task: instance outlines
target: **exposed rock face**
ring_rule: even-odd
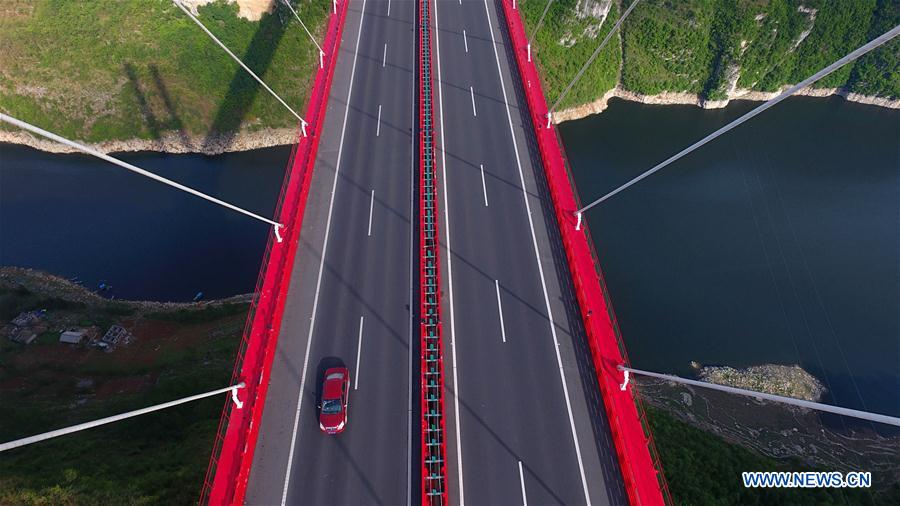
[[[802,5],[797,8],[797,11],[806,14],[808,19],[809,25],[799,36],[792,46],[791,51],[794,51],[808,36],[813,30],[817,13],[817,9],[813,8],[808,8]]]
[[[737,369],[730,367],[720,367],[708,366],[701,369],[699,375],[701,380],[712,383],[740,388],[749,390],[816,402],[820,400],[826,389],[815,377],[797,365],[791,366],[768,364],[767,365],[755,366],[744,369]]]
[[[617,98],[647,104],[670,105],[679,104],[694,105],[708,109],[725,107],[732,100],[766,101],[777,96],[790,87],[786,85],[781,90],[773,92],[763,92],[737,88],[730,92],[727,99],[716,101],[707,101],[695,94],[683,92],[665,92],[655,95],[645,95],[625,90],[618,86],[610,90],[596,101],[579,106],[554,112],[553,117],[554,122],[558,124],[565,121],[574,120],[602,112],[606,109],[611,98]],[[805,88],[794,94],[800,96],[823,97],[838,95],[844,97],[848,101],[900,110],[900,99],[893,99],[852,93],[840,88]]]
[[[605,19],[611,7],[612,0],[578,0],[575,9],[575,16],[579,19],[584,19],[588,17],[592,17],[598,20],[602,23]]]
[[[595,39],[599,33],[608,14],[611,7],[611,0],[579,0],[576,5],[575,12],[576,18],[581,19],[592,18],[598,21],[590,24],[583,30],[583,36],[591,39]]]

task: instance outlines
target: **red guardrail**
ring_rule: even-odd
[[[419,0],[417,7],[418,90],[419,222],[420,344],[421,505],[446,506],[448,502],[448,490],[446,476],[446,451],[444,405],[444,377],[441,313],[439,248],[438,241],[438,216],[435,150],[434,146],[433,77],[431,50],[430,0]]]
[[[576,211],[580,208],[574,183],[571,179],[555,127],[547,128],[547,105],[536,65],[527,58],[527,37],[522,19],[512,5],[513,0],[499,0],[502,5],[509,35],[528,105],[560,231],[596,372],[597,378],[629,501],[632,505],[653,505],[671,502],[649,429],[634,384],[630,386],[631,393],[621,392],[619,386],[623,379],[622,374],[616,367],[621,364],[628,364],[624,344],[621,339],[591,238],[584,220],[581,225],[583,231],[576,231]]]
[[[243,503],[264,406],[275,349],[301,229],[305,207],[320,137],[349,1],[339,1],[336,13],[331,13],[322,47],[325,52],[324,68],[318,69],[306,109],[307,137],[298,136],[299,140],[292,151],[275,214],[283,225],[282,242],[277,242],[273,233],[269,236],[249,313],[237,354],[231,385],[243,381],[248,386],[238,392],[245,405],[238,410],[229,397],[224,406],[199,502],[203,504],[223,505]]]

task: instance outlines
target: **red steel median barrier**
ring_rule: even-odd
[[[651,505],[672,503],[640,400],[633,384],[625,392],[619,389],[624,376],[615,367],[629,363],[595,253],[585,219],[581,224],[581,230],[576,230],[576,212],[580,207],[574,183],[571,179],[563,149],[554,126],[547,126],[548,109],[536,64],[528,61],[526,31],[518,10],[513,7],[513,0],[499,0],[503,8],[503,12],[539,148],[565,251],[572,280],[585,328],[610,429],[629,502],[634,505]]]
[[[438,235],[438,216],[435,149],[434,144],[433,77],[431,50],[430,0],[418,0],[417,10],[418,34],[418,93],[419,219],[420,347],[421,499],[422,506],[444,506],[448,504],[448,490],[446,476],[446,449],[444,411],[444,378],[442,329],[441,318],[440,269]]]
[[[336,62],[349,0],[337,1],[337,12],[331,13],[322,47],[325,52],[324,67],[317,70],[306,111],[307,137],[301,136],[292,151],[275,214],[284,227],[281,231],[283,241],[278,243],[273,232],[269,237],[250,310],[239,347],[232,377],[232,384],[243,381],[248,385],[238,393],[244,407],[238,410],[229,397],[223,410],[199,501],[203,504],[222,505],[243,503],[262,417],[273,359],[302,224],[304,212]]]

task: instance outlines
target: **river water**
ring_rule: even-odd
[[[102,293],[119,298],[164,301],[189,301],[200,291],[208,299],[253,292],[269,229],[266,224],[88,156],[50,154],[25,147],[0,144],[0,264],[36,268],[69,278],[78,278],[87,288],[96,289],[101,282],[113,287]],[[267,217],[272,216],[291,147],[278,147],[247,152],[209,156],[190,154],[131,153],[115,155],[133,164]]]
[[[825,402],[900,415],[900,112],[829,99],[797,98],[785,102],[587,213],[631,360],[639,368],[688,375],[691,361],[740,367],[764,363],[799,364],[822,380],[829,391]],[[269,229],[266,225],[87,156],[48,154],[21,146],[0,145],[0,264],[33,267],[81,281],[92,290],[102,282],[112,285],[107,295],[131,299],[186,301],[202,290],[207,299],[252,292]],[[706,111],[690,106],[648,106],[613,99],[605,113],[560,126],[580,192],[585,201],[610,190],[754,106],[739,101],[722,110]],[[268,217],[272,215],[290,148],[282,147],[214,156],[143,153],[120,155],[123,159]]]
[[[741,367],[766,363],[799,364],[819,378],[829,390],[824,402],[900,416],[900,112],[850,103],[842,99],[795,98],[787,101],[589,211],[588,219],[632,363],[637,367],[690,376],[690,361]],[[758,104],[739,101],[721,110],[707,111],[691,106],[651,106],[615,100],[603,114],[561,125],[561,133],[581,196],[585,202],[604,194]]]

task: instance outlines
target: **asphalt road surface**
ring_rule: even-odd
[[[445,214],[442,226],[451,255],[444,251],[445,322],[450,325],[451,346],[445,356],[454,377],[448,378],[448,472],[451,476],[451,502],[477,505],[522,504],[625,504],[625,495],[577,314],[542,170],[526,115],[519,82],[512,77],[513,60],[498,16],[499,5],[486,0],[443,1],[436,1],[433,22],[436,26],[435,64],[438,72],[438,140]]]
[[[407,504],[419,482],[411,474],[410,391],[411,275],[412,135],[415,101],[415,2],[359,1],[350,4],[329,103],[276,355],[246,500],[248,504],[308,504],[312,505]],[[316,400],[324,367],[343,362],[352,372],[347,429],[336,437],[320,433]]]

